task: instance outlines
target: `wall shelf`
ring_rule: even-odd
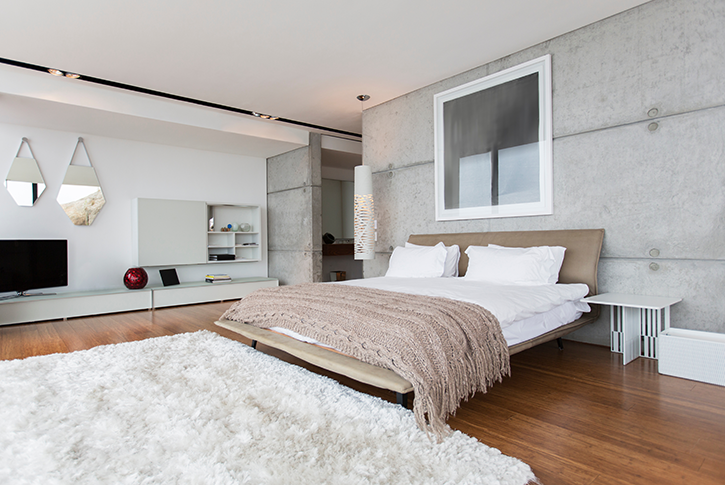
[[[240,263],[261,261],[261,235],[258,230],[261,226],[261,214],[259,206],[236,205],[230,204],[217,204],[207,203],[207,216],[209,223],[215,230],[207,232],[207,254],[206,259],[208,263]],[[220,229],[235,224],[240,225],[247,224],[253,229],[249,231],[221,231]],[[216,255],[233,255],[234,259],[228,259],[217,261],[212,258]]]
[[[354,244],[323,244],[323,256],[333,256],[354,255]]]

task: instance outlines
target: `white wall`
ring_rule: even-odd
[[[259,205],[262,209],[264,227],[266,233],[266,159],[127,140],[108,137],[6,124],[0,124],[0,174],[4,180],[23,137],[27,137],[48,186],[34,207],[18,207],[3,186],[0,190],[0,238],[60,238],[69,240],[69,286],[58,291],[80,291],[123,287],[122,279],[126,270],[133,266],[132,255],[131,200],[136,197],[192,200]],[[93,224],[87,227],[73,225],[55,200],[79,135],[83,137],[106,198],[106,203]],[[267,276],[267,258],[265,249],[262,262],[176,267],[181,281],[201,281],[208,271],[229,273],[232,277]],[[147,268],[151,285],[161,285],[157,268]],[[266,249],[266,236],[262,242]],[[24,146],[22,156],[28,150]]]

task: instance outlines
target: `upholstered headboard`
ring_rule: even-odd
[[[434,245],[441,241],[446,245],[458,244],[461,250],[461,257],[459,263],[459,275],[464,276],[468,263],[468,258],[464,251],[469,245],[482,246],[493,244],[509,247],[562,246],[567,248],[559,279],[559,283],[586,283],[590,290],[589,295],[597,294],[597,277],[598,265],[604,234],[604,229],[576,229],[574,230],[526,231],[467,233],[431,234],[410,235],[408,241],[413,244],[424,245]]]

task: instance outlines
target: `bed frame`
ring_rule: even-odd
[[[411,235],[408,241],[415,244],[432,246],[441,241],[446,245],[458,244],[461,249],[461,257],[459,263],[459,275],[464,276],[468,264],[468,258],[464,251],[470,245],[483,246],[493,244],[510,247],[562,246],[567,248],[559,279],[559,283],[586,283],[589,287],[589,296],[597,294],[597,271],[604,233],[604,229],[580,229],[574,230],[493,232],[479,233],[462,233]],[[216,324],[249,338],[254,348],[258,342],[285,352],[311,364],[373,386],[390,390],[396,393],[398,403],[407,407],[407,395],[414,389],[409,382],[390,370],[375,366],[344,355],[273,332],[242,323],[228,320],[218,320]],[[557,340],[562,348],[561,338],[587,324],[598,320],[600,307],[596,304],[592,310],[577,320],[532,339],[509,347],[509,353],[514,354],[545,342]]]

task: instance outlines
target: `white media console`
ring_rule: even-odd
[[[222,301],[239,299],[257,289],[268,287],[278,286],[278,280],[274,278],[257,277],[237,278],[230,282],[218,283],[186,283],[165,287],[148,287],[138,290],[121,289],[98,291],[60,293],[53,295],[42,295],[22,297],[0,301],[0,325],[45,321],[92,315],[139,310],[152,310],[156,308],[215,301]]]
[[[143,267],[194,265],[206,265],[210,271],[213,264],[244,263],[257,263],[266,261],[266,242],[261,207],[256,205],[216,203],[212,202],[139,198],[132,200],[133,264]],[[216,283],[196,282],[163,287],[147,287],[139,290],[117,289],[28,296],[0,301],[0,325],[45,321],[92,315],[158,308],[198,303],[240,299],[256,289],[278,285],[278,279],[254,276],[250,277],[234,277],[233,281]],[[249,274],[255,271],[253,266],[245,268]]]

